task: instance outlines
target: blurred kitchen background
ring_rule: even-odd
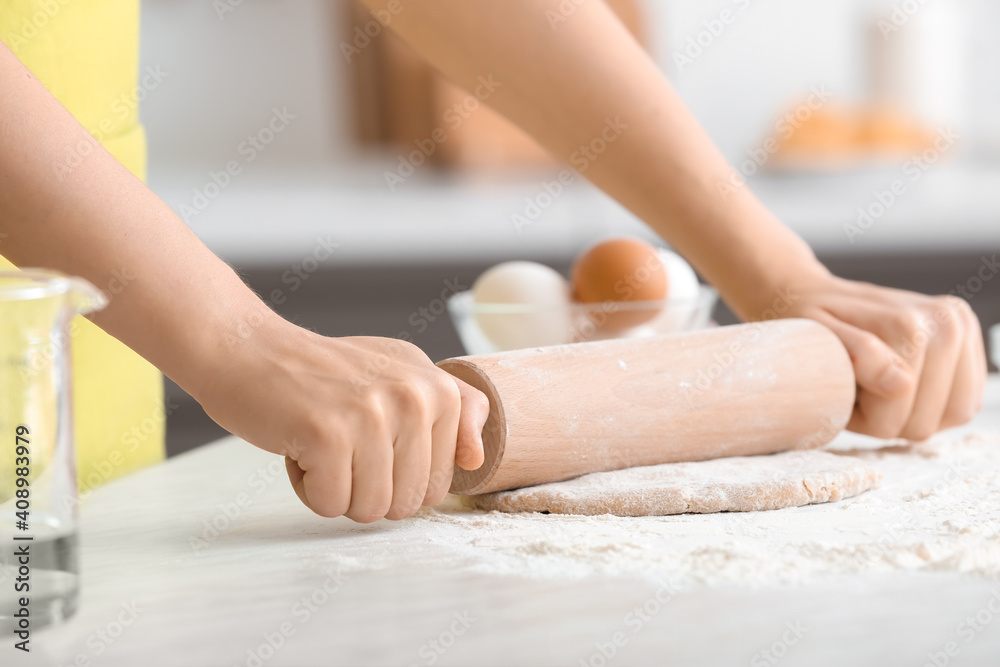
[[[581,179],[553,198],[543,186],[561,169],[526,138],[487,109],[465,104],[467,95],[439,78],[351,0],[144,0],[139,101],[149,140],[151,185],[205,241],[286,318],[328,335],[410,335],[434,360],[463,353],[441,301],[495,262],[516,258],[539,260],[565,272],[576,253],[599,237],[621,232],[654,238],[635,218]],[[748,185],[840,275],[932,293],[947,293],[961,286],[986,327],[1000,321],[1000,281],[991,262],[1000,247],[1000,6],[991,0],[842,0],[825,4],[783,0],[615,0],[609,3],[649,50]],[[168,382],[168,450],[174,454],[224,435],[180,389]],[[403,161],[440,126],[449,139],[410,174]],[[886,206],[890,185],[901,178],[907,189]],[[715,319],[728,324],[734,318],[721,305]],[[404,175],[387,182],[386,171]]]

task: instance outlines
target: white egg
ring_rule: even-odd
[[[700,287],[697,276],[692,267],[678,254],[670,250],[661,248],[658,253],[665,267],[668,278],[668,303],[662,316],[662,331],[683,331],[689,329],[694,313],[693,306],[700,292]]]
[[[698,296],[700,288],[696,273],[683,257],[670,250],[661,248],[659,254],[667,272],[668,280],[669,300],[691,300]]]
[[[476,281],[472,289],[475,304],[484,308],[475,310],[475,317],[483,334],[501,350],[560,344],[566,342],[570,332],[570,290],[566,279],[552,268],[535,262],[514,261],[500,264],[484,272]],[[498,312],[489,312],[489,304],[516,304],[524,307],[522,313],[516,308],[498,306]]]

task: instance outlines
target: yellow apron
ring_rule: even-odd
[[[140,178],[145,178],[145,135],[138,119],[138,75],[139,0],[0,0],[0,37],[48,90],[124,165]],[[81,316],[74,323],[73,349],[74,403],[78,477],[82,496],[101,483],[164,459],[165,415],[161,375],[152,365]],[[13,265],[0,256],[0,270]]]

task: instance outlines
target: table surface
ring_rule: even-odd
[[[757,586],[695,585],[657,603],[658,585],[630,576],[530,577],[481,572],[441,557],[433,533],[415,535],[401,522],[378,522],[367,526],[317,517],[300,505],[274,462],[278,459],[235,438],[227,438],[95,490],[83,503],[81,521],[83,589],[80,612],[68,623],[33,634],[34,653],[2,664],[231,666],[396,664],[411,665],[637,665],[923,665],[955,636],[958,623],[1000,594],[1000,582],[952,572],[884,573],[819,577],[803,582]],[[1000,652],[1000,622],[987,623],[970,641],[959,641],[957,656],[938,655],[939,665],[996,665]],[[965,430],[1000,431],[1000,378],[991,377],[982,414]],[[365,568],[374,546],[398,553],[393,568]],[[642,606],[654,610],[638,624],[628,613]],[[217,534],[206,527],[214,522],[223,527]]]

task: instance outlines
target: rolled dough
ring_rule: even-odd
[[[697,462],[663,464],[588,474],[572,480],[468,497],[474,508],[507,512],[546,512],[556,514],[639,516],[656,516],[689,513],[741,512],[778,509],[833,501],[859,494],[875,486],[881,478],[880,471],[853,457],[821,451],[794,451],[765,456],[733,457]]]

